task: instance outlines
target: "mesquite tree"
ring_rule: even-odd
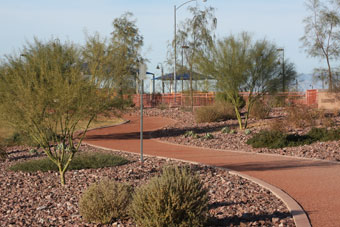
[[[44,43],[36,39],[33,43],[25,45],[19,56],[14,55],[6,56],[6,60],[1,64],[0,71],[0,104],[1,116],[15,128],[26,133],[43,149],[46,154],[58,167],[60,175],[61,184],[65,186],[65,174],[74,156],[79,149],[85,134],[92,120],[100,113],[113,107],[114,102],[113,98],[108,98],[107,93],[102,85],[97,78],[86,75],[82,72],[84,68],[80,56],[80,52],[74,44],[70,43],[60,43],[60,41],[53,40]],[[81,121],[87,121],[87,127],[81,135],[76,133],[77,125]]]

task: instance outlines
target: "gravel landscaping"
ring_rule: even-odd
[[[275,154],[317,159],[337,161],[340,161],[340,141],[318,142],[309,145],[305,145],[297,147],[290,147],[277,149],[259,148],[253,148],[245,143],[254,134],[267,127],[267,125],[274,121],[284,118],[286,113],[282,108],[278,108],[271,112],[269,119],[260,120],[250,119],[250,128],[251,132],[248,136],[244,131],[239,131],[237,120],[232,120],[210,123],[196,123],[191,112],[182,110],[178,108],[164,109],[151,108],[153,109],[146,109],[144,114],[148,116],[160,116],[175,119],[177,122],[153,133],[153,138],[158,138],[165,141],[179,144],[210,148],[228,150],[232,150],[250,152]],[[210,132],[214,138],[209,140],[200,138],[196,139],[183,136],[188,131],[194,131],[201,137]],[[292,128],[289,129],[289,133],[303,134],[309,131],[310,127],[296,129]],[[225,125],[236,130],[235,134],[222,133],[221,130]],[[338,116],[333,118],[335,125],[340,125],[340,117]]]
[[[30,154],[27,147],[12,147],[7,149],[10,158],[5,162],[0,163],[1,172],[0,177],[0,192],[1,196],[0,215],[0,226],[97,226],[94,224],[84,223],[78,211],[78,203],[81,193],[91,184],[105,178],[113,179],[120,182],[127,182],[135,187],[145,183],[152,177],[159,174],[163,165],[184,165],[184,163],[163,159],[147,157],[143,166],[138,162],[139,155],[117,152],[111,152],[131,160],[129,164],[116,167],[70,171],[66,173],[66,181],[67,187],[61,187],[58,174],[54,172],[46,172],[28,173],[8,171],[8,167],[17,162],[38,158],[44,154],[36,155]],[[249,181],[229,173],[228,171],[205,166],[191,165],[192,169],[198,173],[209,191],[210,199],[210,226],[294,226],[293,219],[283,202],[276,197],[272,193]],[[132,220],[117,220],[112,226],[135,226]],[[82,146],[81,150],[91,152],[110,152],[87,146]]]

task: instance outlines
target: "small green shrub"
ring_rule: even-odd
[[[103,180],[96,184],[96,183],[89,186],[89,187],[82,195],[79,202],[79,211],[81,215],[86,221],[91,222],[97,223],[104,224],[110,223],[113,219],[122,219],[126,217],[127,212],[127,208],[130,203],[132,195],[132,187],[126,184],[118,183],[113,181],[107,180]]]
[[[206,189],[204,189],[199,177],[191,172],[188,167],[184,168],[174,167],[168,167],[163,169],[162,176],[153,178],[148,184],[143,186],[138,189],[133,197],[130,212],[131,215],[139,226],[203,226],[207,220],[209,198]]]
[[[269,115],[271,110],[270,106],[264,103],[263,101],[257,100],[252,107],[250,112],[250,116],[255,118],[258,119],[264,119],[268,118]]]
[[[222,128],[221,131],[223,133],[230,133],[231,129],[227,126],[226,126]]]
[[[300,146],[313,143],[319,141],[323,141],[340,140],[340,129],[328,130],[324,128],[313,128],[305,135],[288,134],[278,131],[272,131],[264,130],[259,133],[254,135],[252,138],[247,141],[247,145],[248,144],[255,148],[260,148],[265,147],[273,149],[279,148],[290,147]]]
[[[245,132],[245,135],[247,135],[251,134],[251,130],[249,129],[247,129],[243,132]]]
[[[202,138],[206,140],[209,140],[214,138],[214,136],[210,133],[206,133]]]
[[[193,131],[186,131],[184,135],[186,137],[184,138],[189,138],[189,137],[194,139],[198,139],[199,137],[200,136]]]
[[[325,128],[312,128],[307,134],[307,136],[311,137],[314,141],[324,141],[322,142],[329,141],[340,140],[340,129],[334,129],[328,130]]]
[[[236,119],[236,115],[234,109],[231,104],[227,103],[223,104],[216,104],[212,106],[207,106],[196,109],[195,114],[195,118],[196,122],[200,123],[209,122],[215,122],[227,120],[232,119]]]
[[[83,154],[76,154],[69,167],[68,170],[92,169],[108,167],[123,165],[128,163],[129,161],[119,156],[103,153],[85,153]],[[30,160],[18,163],[10,167],[10,170],[14,171],[33,172],[40,171],[44,172],[51,171],[58,171],[58,167],[47,157],[33,160]]]

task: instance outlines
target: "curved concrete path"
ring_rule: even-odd
[[[170,144],[151,138],[148,133],[170,124],[173,120],[157,117],[144,117],[144,153],[148,155],[159,156],[173,158],[231,169],[261,180],[281,189],[295,199],[307,212],[313,226],[340,226],[340,165],[334,162],[312,160],[274,155],[269,155],[230,151],[224,151]],[[127,151],[136,153],[140,153],[139,131],[140,125],[138,117],[126,117],[131,121],[127,124],[95,130],[88,132],[86,142],[90,144],[111,149]]]

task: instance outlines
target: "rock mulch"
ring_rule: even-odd
[[[238,130],[238,124],[236,120],[232,120],[210,123],[196,123],[192,113],[177,108],[165,109],[161,110],[161,109],[154,108],[145,110],[145,115],[150,116],[160,116],[175,119],[177,122],[153,133],[153,137],[170,142],[179,144],[196,146],[216,149],[229,150],[234,150],[250,152],[274,154],[294,156],[298,157],[318,159],[336,161],[340,161],[340,141],[318,142],[308,145],[296,147],[290,147],[278,149],[258,148],[253,148],[249,145],[246,144],[247,140],[251,138],[253,134],[258,132],[266,127],[271,122],[275,121],[280,118],[284,117],[285,112],[280,108],[272,112],[269,119],[261,120],[249,119],[251,134],[247,135],[246,136],[245,131]],[[195,131],[201,138],[195,139],[191,138],[186,138],[184,135],[186,131]],[[300,134],[308,132],[310,127],[299,129],[289,129],[289,133],[295,133]],[[235,129],[236,133],[234,134],[221,133],[221,129],[226,126]],[[207,133],[211,133],[214,138],[208,140],[202,138]],[[339,116],[334,120],[340,122]]]
[[[122,166],[107,168],[72,171],[66,172],[66,179],[67,187],[60,187],[58,174],[54,172],[46,172],[28,173],[8,171],[8,167],[15,163],[44,156],[30,154],[26,147],[13,147],[8,149],[9,158],[6,162],[0,163],[0,226],[98,226],[83,221],[78,210],[78,203],[80,195],[89,185],[102,179],[107,178],[122,182],[127,182],[135,187],[145,183],[152,177],[159,174],[163,165],[186,165],[183,163],[166,159],[161,159],[150,157],[146,158],[143,168],[138,160],[138,155],[114,151],[106,151],[88,146],[82,146],[82,152],[111,152],[129,159],[130,163]],[[209,189],[210,201],[210,226],[295,226],[290,214],[284,203],[267,190],[249,181],[229,173],[228,171],[205,166],[191,165],[192,169],[200,175],[205,187]],[[135,226],[132,220],[116,220],[113,226]]]

